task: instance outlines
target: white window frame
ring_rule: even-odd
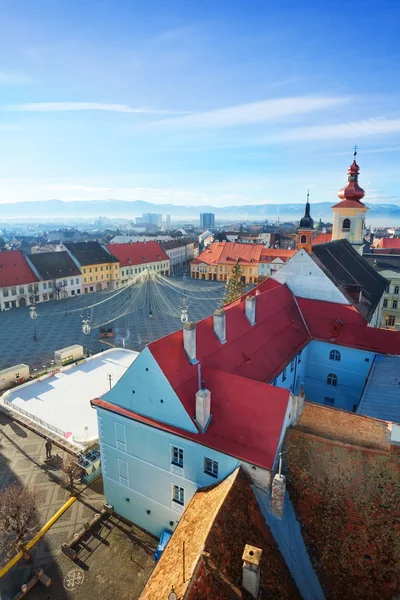
[[[183,487],[176,484],[172,484],[172,501],[173,505],[176,505],[180,507],[184,507],[185,505],[185,490]],[[175,493],[178,492],[177,494]],[[182,496],[182,501],[181,499]]]
[[[206,474],[211,476],[215,478],[218,478],[219,465],[218,461],[216,461],[210,458],[206,457],[204,459],[204,471]],[[209,464],[211,467],[209,470],[207,467]]]
[[[336,362],[341,362],[341,353],[339,350],[335,349],[331,349],[329,353],[329,360]]]
[[[333,407],[335,403],[335,399],[334,397],[326,396],[324,398],[324,405],[327,406]]]
[[[339,378],[338,377],[335,373],[331,372],[329,373],[328,374],[326,380],[327,385],[331,386],[332,387],[337,387],[339,382]]]
[[[171,464],[180,468],[183,468],[184,464],[184,450],[182,447],[172,444],[171,445]],[[175,452],[178,456],[178,458],[179,459],[175,460],[174,455],[175,457]]]

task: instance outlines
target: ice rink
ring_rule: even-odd
[[[80,444],[97,439],[98,435],[97,417],[96,412],[90,405],[91,400],[102,395],[110,389],[110,383],[108,375],[112,375],[111,382],[112,387],[119,380],[138,355],[138,352],[126,349],[111,349],[94,356],[79,365],[67,368],[63,371],[22,385],[16,389],[4,394],[1,400],[6,402],[11,407],[69,440]]]

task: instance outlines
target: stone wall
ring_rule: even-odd
[[[331,408],[322,405],[306,402],[303,413],[297,424],[297,428],[302,430],[322,437],[368,448],[373,448],[386,451],[390,451],[390,439],[391,431],[390,426],[387,422],[349,412]]]

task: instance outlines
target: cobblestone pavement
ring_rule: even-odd
[[[108,522],[101,524],[93,535],[89,535],[82,544],[77,561],[73,562],[61,553],[61,546],[89,519],[102,508],[104,502],[101,481],[97,480],[90,488],[80,487],[78,498],[33,548],[33,564],[29,565],[19,563],[0,580],[0,600],[8,600],[30,576],[34,568],[42,566],[52,580],[51,588],[47,589],[38,583],[26,598],[39,600],[56,599],[81,599],[102,598],[107,588],[107,598],[137,598],[154,566],[152,554],[156,543],[152,537],[132,526],[127,526],[114,516]],[[7,416],[0,412],[0,489],[17,478],[25,486],[34,488],[40,496],[38,511],[41,525],[47,522],[70,497],[69,491],[59,485],[60,474],[59,465],[64,452],[53,446],[53,452],[60,457],[45,463],[45,439],[15,423]]]
[[[55,350],[74,344],[86,345],[86,339],[82,331],[82,315],[91,319],[92,330],[89,336],[89,351],[94,354],[110,347],[100,340],[100,324],[111,321],[114,328],[114,337],[107,340],[114,346],[124,346],[136,350],[142,350],[147,343],[171,333],[181,327],[180,314],[180,303],[186,287],[189,300],[189,319],[197,321],[211,314],[219,304],[219,299],[224,295],[224,283],[187,279],[185,285],[182,275],[166,280],[170,285],[151,283],[143,285],[140,291],[134,286],[128,288],[119,293],[106,291],[68,299],[66,303],[54,300],[37,304],[38,317],[35,323],[37,334],[37,341],[33,340],[33,323],[29,316],[29,307],[14,309],[0,313],[0,370],[21,363],[29,364],[32,370],[44,371],[43,367],[49,367],[53,359]],[[177,288],[172,290],[171,285]]]

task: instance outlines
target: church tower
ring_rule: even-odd
[[[311,242],[314,232],[314,224],[313,220],[310,215],[309,191],[307,194],[307,200],[306,204],[304,217],[300,221],[299,226],[297,230],[297,245],[298,249],[304,248],[308,253],[312,253],[312,242]]]
[[[332,207],[334,214],[332,236],[332,240],[336,240],[345,238],[352,244],[360,248],[363,243],[363,239],[365,227],[365,214],[368,209],[361,201],[365,194],[364,190],[358,184],[359,167],[356,161],[357,153],[355,149],[353,162],[348,169],[348,183],[337,193],[341,201]]]

